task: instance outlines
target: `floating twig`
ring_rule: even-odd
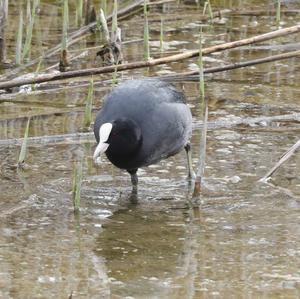
[[[275,165],[264,177],[259,180],[259,181],[263,182],[267,182],[277,169],[285,162],[289,159],[300,146],[300,138],[293,146],[289,148]]]
[[[300,56],[300,50],[271,56],[264,58],[237,63],[232,64],[219,67],[215,67],[204,69],[204,74],[216,73],[249,66],[259,64],[275,61],[287,59],[295,57]],[[187,71],[189,72],[177,73],[168,75],[156,76],[149,78],[158,78],[161,80],[174,82],[175,81],[199,81],[199,71]],[[67,82],[64,84],[62,82],[60,87],[55,86],[55,88],[44,89],[36,91],[39,93],[43,93],[56,92],[61,89],[80,88],[88,86],[90,84],[86,81],[79,83],[78,82],[72,83]],[[8,94],[0,95],[0,101],[14,101],[13,97],[20,93],[16,92],[9,94],[10,99],[8,99]],[[111,84],[111,80],[102,80],[100,81],[95,81],[93,85],[102,86],[107,84]],[[117,80],[119,81],[126,80],[126,78],[122,79],[122,78]],[[117,73],[115,69],[114,75],[115,77]],[[71,58],[75,60],[78,56]],[[138,41],[143,41],[142,39]],[[37,76],[39,74],[34,74]]]
[[[300,56],[300,50],[296,50],[298,51],[293,51],[285,53],[270,56],[263,58],[256,59],[238,63],[235,63],[218,67],[214,67],[208,68],[203,70],[204,74],[216,73],[245,67],[264,63],[296,57]],[[164,80],[168,79],[171,80],[177,80],[175,79],[184,80],[189,80],[193,81],[199,80],[199,72],[198,70],[196,71],[191,71],[178,74],[173,74],[161,76],[160,78]]]
[[[126,64],[122,64],[115,66],[107,66],[99,68],[95,68],[65,72],[58,74],[44,74],[34,78],[24,79],[17,79],[1,82],[0,83],[0,89],[5,89],[24,85],[28,84],[39,83],[50,81],[66,79],[70,78],[94,75],[114,72],[115,70],[120,71],[153,66],[163,64],[174,62],[198,56],[199,54],[199,50],[193,50],[161,58],[144,61],[134,62]],[[264,41],[289,34],[300,32],[300,25],[296,25],[288,28],[278,30],[253,37],[232,42],[221,44],[202,49],[202,55],[204,55],[250,44]]]

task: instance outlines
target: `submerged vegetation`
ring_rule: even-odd
[[[84,126],[85,128],[89,128],[92,122],[92,110],[93,100],[94,88],[93,77],[90,81],[90,83],[88,91],[88,96],[87,96],[85,109],[84,116]]]
[[[28,141],[29,131],[30,122],[30,118],[28,118],[27,124],[25,129],[24,136],[20,151],[18,161],[18,167],[21,168],[22,168],[22,165],[24,165],[27,152]]]
[[[81,195],[82,182],[83,174],[83,163],[82,161],[75,164],[74,163],[73,177],[72,196],[73,200],[74,212],[77,213],[78,213],[80,209]]]

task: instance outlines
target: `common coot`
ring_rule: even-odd
[[[131,181],[134,189],[137,188],[138,179],[136,173],[138,168],[152,164],[176,154],[185,147],[188,159],[189,178],[193,176],[191,164],[191,155],[189,142],[192,132],[192,116],[190,110],[186,104],[184,94],[176,90],[174,86],[162,81],[153,79],[142,79],[140,80],[130,80],[117,86],[106,98],[101,110],[97,114],[94,127],[94,134],[98,144],[92,157],[97,164],[100,160],[100,155],[105,152],[107,157],[116,167],[127,170],[131,176]]]

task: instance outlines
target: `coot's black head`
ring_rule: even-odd
[[[136,154],[140,147],[142,143],[142,135],[140,127],[132,120],[125,118],[120,118],[111,122],[102,124],[99,129],[99,141],[96,135],[96,137],[99,142],[94,153],[93,159],[98,162],[98,157],[105,152],[110,161],[117,165],[119,161],[125,160],[130,157]]]

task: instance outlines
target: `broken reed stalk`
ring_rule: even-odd
[[[17,65],[21,65],[22,61],[22,49],[23,31],[23,13],[22,9],[20,9],[19,20],[18,30],[17,33],[16,50],[16,63]]]
[[[213,14],[211,5],[210,0],[209,0],[205,2],[203,10],[203,15],[205,15],[207,9],[208,13],[208,14],[211,22],[213,20],[214,16]]]
[[[39,5],[39,0],[34,0],[33,2],[33,6],[32,8],[28,26],[27,25],[26,36],[22,54],[22,61],[27,56],[31,48],[31,44],[33,31],[33,28],[36,16],[36,12]]]
[[[211,5],[210,0],[208,0],[208,11],[211,22],[213,19],[213,13]]]
[[[113,30],[110,36],[105,16],[103,10],[101,9],[100,11],[99,20],[101,24],[101,31],[99,31],[104,33],[104,37],[105,43],[97,53],[98,57],[99,55],[102,60],[104,65],[111,65],[118,64],[122,63],[123,59],[121,48],[121,29],[117,27],[113,28],[114,32]],[[117,19],[117,5],[114,11],[114,12],[115,17],[113,18]],[[117,20],[114,20],[115,26],[117,26]]]
[[[28,119],[25,131],[24,136],[21,147],[19,155],[18,162],[17,164],[19,168],[21,168],[25,161],[27,151],[28,139],[29,130],[30,122],[30,118],[28,118]]]
[[[29,24],[31,17],[31,0],[27,0],[26,7],[26,20],[27,24]]]
[[[102,0],[101,3],[101,8],[103,11],[105,16],[106,14],[107,16],[107,0]]]
[[[5,39],[5,31],[7,16],[7,5],[8,5],[6,0],[2,0],[0,3],[0,63],[1,63],[5,62],[6,58]]]
[[[2,0],[1,3],[2,6],[1,9],[3,13],[5,19],[9,18],[8,17],[8,0]]]
[[[271,56],[264,58],[246,61],[241,63],[236,63],[219,67],[215,67],[204,69],[204,74],[214,73],[226,71],[245,67],[264,63],[287,59],[300,56],[300,50],[294,51],[276,55]],[[167,81],[173,81],[177,80],[182,81],[192,81],[199,80],[199,71],[191,71],[187,72],[179,73],[169,75],[157,76],[159,79]],[[87,84],[79,85],[64,87],[65,88],[76,88],[88,86]],[[44,90],[44,92],[51,92],[52,88],[47,90]],[[113,75],[115,76],[117,73],[116,68]],[[110,80],[106,80],[105,83],[109,83]],[[54,89],[57,90],[57,88]]]
[[[81,26],[83,15],[83,0],[77,0],[76,11],[76,24],[77,26]]]
[[[200,144],[199,159],[199,163],[195,181],[194,196],[196,196],[196,193],[200,191],[201,189],[202,178],[204,177],[205,162],[206,156],[206,144],[207,132],[208,110],[208,104],[205,95],[204,73],[203,70],[202,47],[202,26],[201,29],[199,36],[199,58],[198,62],[199,72],[199,86],[201,107],[203,122],[203,126],[201,134]]]
[[[61,51],[59,67],[60,71],[65,71],[66,67],[69,65],[67,57],[68,56],[67,51],[67,35],[69,24],[69,15],[68,0],[64,0],[63,3],[63,21],[62,40],[62,44],[61,48],[63,50]]]
[[[209,68],[203,70],[204,74],[209,74],[221,72],[245,67],[249,66],[254,65],[286,59],[300,56],[300,50],[294,51],[262,58],[251,60],[246,61],[239,63],[235,63],[219,67],[215,67]],[[190,71],[188,72],[178,73],[167,75],[155,76],[150,78],[159,78],[160,80],[171,81],[194,81],[199,80],[199,71]],[[60,89],[73,88],[77,88],[86,87],[90,85],[88,83],[78,84],[72,85],[67,82],[65,83],[68,84],[63,87],[50,89],[43,89],[43,93],[48,93],[52,91],[56,91]],[[97,82],[96,85],[101,85],[101,83],[107,84],[111,83],[111,80],[104,80],[106,81]],[[114,75],[116,75],[118,71],[114,70]],[[40,59],[40,64],[42,61]],[[38,72],[38,69],[35,71]],[[1,98],[0,101],[1,103]]]
[[[107,66],[99,68],[95,68],[65,72],[58,74],[44,74],[35,78],[21,79],[16,78],[12,80],[0,82],[0,89],[6,89],[23,85],[37,83],[67,79],[77,77],[81,77],[114,72],[115,70],[119,71],[147,67],[179,61],[190,58],[195,57],[199,55],[199,50],[193,50],[189,51],[182,53],[160,58],[146,61],[134,62],[126,64],[121,64],[114,66]],[[298,25],[278,30],[253,37],[227,43],[225,43],[202,49],[202,55],[206,55],[215,52],[223,51],[229,49],[260,42],[272,39],[278,37],[299,32],[300,30],[300,24]]]
[[[144,58],[147,62],[150,58],[150,54],[149,41],[149,28],[148,19],[147,4],[147,0],[144,0]]]
[[[100,18],[101,30],[104,35],[104,39],[107,44],[110,42],[110,36],[106,20],[104,11],[102,10],[104,9],[100,9],[99,18]]]
[[[300,50],[296,51],[293,51],[281,54],[271,56],[263,58],[237,63],[232,64],[219,67],[215,67],[209,68],[203,70],[204,74],[216,73],[245,67],[264,63],[287,59],[295,57],[300,56]],[[188,71],[190,72],[177,73],[168,75],[164,75],[155,77],[166,81],[176,81],[174,80],[183,81],[194,81],[199,80],[199,71]],[[67,83],[69,85],[61,88],[76,88],[85,87],[89,85],[85,83],[83,84],[77,84],[73,86]],[[57,91],[59,89],[57,88],[53,89],[47,89],[42,90],[49,93],[53,90]],[[106,80],[102,83],[111,83],[111,80]],[[117,71],[115,69],[113,77],[117,75]],[[96,83],[100,86],[99,82]]]
[[[281,0],[277,0],[276,3],[276,22],[278,28],[280,26],[281,16]]]
[[[92,120],[92,106],[93,100],[94,88],[93,77],[92,77],[90,82],[87,99],[86,102],[85,110],[84,115],[84,126],[85,128],[89,128],[91,124]]]
[[[300,146],[300,140],[298,140],[293,146],[288,149],[276,164],[264,177],[259,180],[261,182],[267,182],[277,169],[285,162],[289,159]]]
[[[164,51],[163,38],[164,31],[163,26],[163,17],[161,17],[160,28],[160,52],[162,53]]]
[[[91,4],[91,0],[85,0],[84,3],[84,7],[85,15],[84,20],[85,18],[85,25],[87,25],[91,22],[89,20],[90,18],[90,12]]]
[[[77,162],[74,166],[73,180],[72,193],[73,203],[74,209],[74,213],[78,213],[80,209],[81,194],[81,190],[83,173],[83,162],[81,161],[79,162]]]
[[[117,38],[118,21],[118,0],[114,0],[113,10],[112,19],[112,23],[111,38],[111,42],[116,42]]]

